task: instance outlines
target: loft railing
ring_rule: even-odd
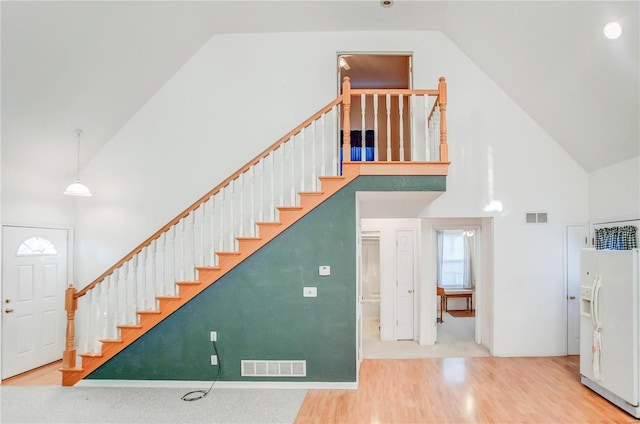
[[[238,238],[256,236],[256,223],[277,220],[277,206],[297,206],[298,192],[317,191],[318,177],[339,175],[342,162],[365,161],[395,164],[402,162],[448,162],[446,127],[446,109],[447,99],[445,79],[441,76],[437,90],[352,90],[348,76],[343,82],[341,95],[265,150],[232,175],[199,199],[80,291],[71,284],[66,290],[65,307],[67,313],[66,348],[63,354],[62,370],[76,369],[78,351],[89,355],[101,352],[101,340],[119,339],[118,326],[138,325],[138,311],[158,311],[158,297],[173,296],[177,293],[176,282],[196,279],[196,267],[217,266],[219,254],[236,251]],[[360,145],[351,143],[352,134],[361,133]],[[359,108],[352,108],[352,99],[359,99]],[[343,134],[342,150],[338,141],[339,134]],[[350,124],[355,116],[359,125]],[[337,118],[341,115],[341,128]]]

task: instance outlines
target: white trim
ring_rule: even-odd
[[[216,381],[212,389],[351,389],[358,389],[358,382],[273,382],[232,381]],[[85,379],[78,382],[75,387],[129,387],[152,388],[171,388],[208,389],[211,385],[211,381],[189,381],[167,380],[117,380],[95,379]]]

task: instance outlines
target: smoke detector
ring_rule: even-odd
[[[393,4],[394,3],[393,0],[381,0],[380,3],[380,5],[384,8],[390,8]]]

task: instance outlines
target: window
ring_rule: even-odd
[[[453,234],[444,232],[443,236],[441,270],[441,277],[440,284],[444,287],[462,287],[464,275],[464,243],[463,236],[458,232]]]
[[[445,230],[437,231],[438,257],[437,264],[438,286],[448,288],[460,288],[471,289],[475,287],[474,264],[474,254],[475,230]]]
[[[16,252],[16,256],[35,256],[56,255],[58,254],[57,250],[51,241],[45,238],[34,236],[36,237],[31,237],[21,243]]]

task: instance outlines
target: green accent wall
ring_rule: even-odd
[[[345,187],[239,265],[87,377],[93,379],[212,381],[218,368],[209,364],[213,352],[209,331],[218,331],[217,346],[221,368],[220,380],[346,382],[356,382],[356,238],[355,195],[356,191],[445,191],[446,178],[442,176],[361,176]],[[240,360],[307,360],[307,377],[241,377]],[[318,298],[303,298],[302,292],[304,286],[317,286]],[[320,277],[317,272],[320,265],[331,265],[331,276]]]

